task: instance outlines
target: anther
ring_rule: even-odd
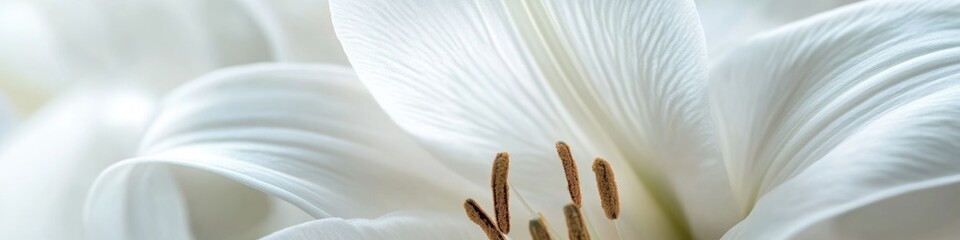
[[[491,185],[494,204],[494,210],[498,226],[500,231],[505,234],[509,233],[510,229],[509,196],[508,174],[509,164],[509,154],[505,152],[502,152],[497,154],[493,164],[491,180]]]
[[[600,195],[601,205],[607,218],[611,220],[615,220],[619,217],[620,209],[618,191],[614,173],[608,161],[598,157],[593,161],[593,170],[596,176],[597,185]]]
[[[464,203],[464,208],[469,219],[476,224],[485,232],[489,240],[505,240],[505,238],[500,232],[497,228],[493,221],[474,199],[468,198]]]
[[[590,238],[589,234],[585,225],[583,217],[581,213],[578,205],[572,203],[564,206],[564,214],[567,225],[570,240],[589,240]]]
[[[563,166],[567,182],[568,191],[573,202],[577,207],[581,206],[582,199],[581,194],[579,180],[576,164],[572,156],[568,145],[562,141],[557,141],[556,146],[557,152]]]
[[[536,217],[530,220],[529,225],[529,229],[533,240],[551,240],[552,238],[549,233],[546,221],[542,214],[538,213]]]

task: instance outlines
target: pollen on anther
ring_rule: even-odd
[[[578,174],[576,164],[572,156],[569,146],[564,141],[558,141],[556,144],[556,149],[564,169],[568,190],[571,198],[574,204],[581,207],[582,199]]]
[[[502,152],[497,154],[493,164],[491,180],[491,185],[494,203],[494,210],[498,226],[500,231],[505,234],[509,233],[510,229],[509,196],[508,174],[509,166],[509,154],[505,152]]]
[[[480,226],[490,240],[504,240],[504,237],[497,228],[493,221],[474,199],[469,198],[464,201],[464,208],[469,219],[476,224]]]
[[[529,225],[530,232],[533,240],[552,240],[552,237],[550,236],[546,220],[541,213],[538,213],[537,216],[530,220]]]
[[[601,205],[607,218],[613,220],[617,219],[620,213],[619,196],[615,176],[610,164],[605,160],[599,157],[594,160],[592,168],[596,176],[597,185],[600,195]]]
[[[580,207],[572,203],[564,206],[564,214],[567,225],[570,240],[589,240],[590,238],[589,233],[586,228],[583,217],[580,211]]]

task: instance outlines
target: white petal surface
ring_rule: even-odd
[[[17,115],[14,111],[4,95],[0,93],[0,144],[10,134],[17,124]]]
[[[495,152],[507,150],[516,158],[513,184],[536,194],[547,206],[545,212],[559,211],[564,194],[563,182],[552,146],[554,140],[567,140],[585,167],[596,154],[614,160],[628,184],[636,184],[633,175],[639,174],[658,199],[674,219],[658,219],[655,213],[642,213],[652,220],[632,223],[638,226],[665,221],[675,224],[685,234],[687,225],[702,231],[694,234],[706,238],[715,237],[734,222],[736,212],[730,202],[722,165],[711,141],[704,96],[706,51],[693,3],[689,1],[331,1],[334,24],[352,64],[391,117],[437,154],[470,179],[485,181],[487,168]],[[620,186],[639,193],[638,198],[625,201],[643,206],[648,200],[643,186]],[[631,228],[658,239],[657,229]],[[594,194],[588,178],[585,185],[587,197]]]
[[[369,240],[392,239],[402,240],[437,239],[483,239],[482,234],[478,237],[475,232],[479,231],[475,225],[460,215],[418,212],[396,212],[374,219],[352,219],[330,218],[313,221],[285,229],[268,236],[262,239],[291,240],[300,239],[307,240],[320,239],[339,240]]]
[[[225,177],[291,203],[315,218],[339,217],[348,218],[376,217],[396,209],[425,209],[462,211],[462,200],[476,189],[448,171],[422,150],[385,116],[347,68],[319,65],[251,65],[216,72],[178,90],[168,98],[161,116],[153,125],[142,146],[141,157],[127,160],[104,172],[91,194],[87,212],[93,238],[151,239],[176,230],[155,227],[175,225],[186,217],[174,214],[158,215],[147,211],[157,205],[184,209],[176,185],[169,187],[171,179],[168,169],[186,168],[195,169]],[[235,201],[235,195],[214,196],[221,202]],[[248,211],[252,206],[237,206],[233,211]],[[188,186],[204,182],[181,182],[180,185]],[[160,197],[167,197],[168,201],[156,201]],[[115,229],[130,229],[124,233]]]
[[[155,109],[155,103],[135,92],[101,86],[95,90],[88,89],[69,92],[54,100],[22,124],[4,140],[0,152],[0,239],[72,239],[83,234],[82,224],[83,200],[99,172],[114,162],[135,155],[136,145]]]
[[[62,65],[60,57],[54,47],[55,37],[52,32],[53,30],[40,8],[34,2],[9,0],[0,2],[0,32],[0,89],[8,98],[13,109],[21,116],[25,116],[39,109],[51,96],[53,91],[65,78],[62,71],[53,69]]]
[[[888,239],[940,239],[945,240],[954,239],[960,235],[960,213],[960,184],[960,178],[950,177],[926,184],[931,186],[920,186],[909,193],[890,197],[868,205],[857,208],[817,223],[795,236],[794,239],[875,239],[879,240]]]
[[[960,22],[950,21],[960,16],[959,1],[868,1],[818,16],[757,37],[725,58],[715,67],[711,89],[725,158],[734,188],[745,210],[757,204],[750,213],[750,223],[740,223],[738,232],[762,238],[782,238],[786,228],[803,228],[802,222],[824,217],[825,212],[837,211],[883,199],[874,195],[956,174],[956,147],[945,143],[956,142],[956,123],[944,119],[955,118],[957,104],[953,90],[960,82]],[[730,232],[729,237],[740,236]]]
[[[960,86],[955,86],[892,110],[870,123],[841,143],[827,155],[790,180],[777,187],[762,197],[748,217],[726,235],[726,239],[784,239],[790,237],[801,239],[874,239],[878,236],[882,239],[929,239],[920,237],[926,235],[930,237],[952,233],[960,220],[960,207],[957,203],[957,185],[960,180],[960,119]],[[956,79],[960,74],[954,73],[951,78]]]
[[[858,1],[859,0],[696,0],[698,12],[701,18],[711,57],[716,57],[728,52],[748,38],[759,32],[775,28],[791,22]]]
[[[9,68],[10,81],[29,91],[55,91],[78,82],[93,81],[108,81],[114,84],[127,84],[139,86],[158,94],[208,71],[223,66],[270,59],[265,39],[246,11],[237,2],[220,0],[210,1],[170,0],[152,1],[104,1],[100,0],[78,1],[49,0],[29,1],[15,0],[10,3],[14,6],[15,17],[7,25],[0,18],[0,26],[12,25],[14,28],[5,28],[3,39],[15,44],[0,44],[0,68]]]
[[[263,32],[275,60],[282,61],[305,62],[318,62],[342,64],[348,64],[340,44],[334,32],[330,17],[329,7],[326,0],[289,0],[281,1],[259,0],[243,0],[243,5]]]

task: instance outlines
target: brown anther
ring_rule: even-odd
[[[589,232],[587,231],[583,217],[580,211],[580,207],[577,205],[572,203],[564,206],[564,214],[567,225],[570,240],[590,240]]]
[[[493,197],[495,214],[498,226],[500,231],[505,234],[509,233],[510,229],[509,196],[508,174],[509,166],[509,154],[506,152],[502,152],[497,154],[493,164],[491,180],[491,185]]]
[[[600,195],[601,205],[607,218],[611,220],[616,220],[619,216],[620,211],[618,190],[613,170],[610,164],[605,160],[598,157],[593,163],[593,170],[596,176],[597,185]]]
[[[567,182],[568,191],[573,202],[576,206],[581,206],[582,200],[579,181],[576,164],[571,154],[569,146],[564,141],[558,141],[556,144],[556,149],[563,166]]]
[[[493,221],[474,199],[468,198],[464,203],[464,208],[469,219],[480,227],[486,234],[489,240],[505,240],[505,238],[500,232],[497,228]]]
[[[549,233],[547,224],[546,220],[541,213],[538,213],[538,216],[530,220],[529,225],[529,229],[533,240],[551,240],[552,238]]]

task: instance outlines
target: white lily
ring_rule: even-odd
[[[183,197],[169,177],[169,169],[196,169],[224,176],[292,204],[318,220],[279,231],[268,238],[313,239],[479,239],[485,235],[463,214],[462,201],[470,196],[489,207],[488,172],[494,153],[507,150],[512,156],[510,183],[559,232],[564,232],[561,208],[570,201],[552,142],[563,139],[574,147],[574,157],[581,161],[604,155],[615,168],[622,203],[621,232],[602,216],[591,174],[583,174],[583,207],[595,239],[640,239],[931,238],[955,237],[960,218],[960,162],[960,22],[959,1],[873,1],[855,4],[760,35],[715,63],[708,85],[706,49],[698,19],[691,1],[344,1],[332,1],[334,24],[358,76],[346,69],[319,65],[258,65],[220,71],[182,88],[167,98],[165,109],[143,143],[140,157],[117,164],[100,175],[86,207],[88,230],[94,239],[164,239],[192,237]],[[515,200],[513,229],[525,229],[526,211]],[[511,231],[510,238],[529,239],[524,230]]]

